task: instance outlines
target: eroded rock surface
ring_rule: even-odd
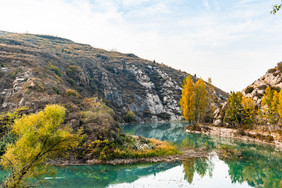
[[[32,112],[42,110],[46,104],[58,103],[63,104],[74,111],[80,108],[78,100],[89,97],[96,96],[101,99],[109,106],[115,110],[117,121],[123,121],[124,117],[129,111],[133,111],[138,122],[153,121],[168,121],[181,119],[181,113],[179,103],[183,80],[188,74],[161,64],[139,58],[133,54],[124,54],[114,51],[110,51],[94,48],[88,45],[75,43],[67,39],[57,37],[41,35],[7,33],[3,33],[0,37],[0,112],[5,112],[21,106],[28,106]],[[68,89],[77,91],[81,97],[81,99],[76,99],[65,95]],[[227,94],[220,89],[216,88],[217,97],[227,97]],[[194,75],[192,80],[196,81],[197,79]]]

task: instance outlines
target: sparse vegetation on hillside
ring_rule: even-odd
[[[25,103],[30,107],[30,111],[35,111],[41,108],[49,102],[54,103],[59,103],[62,101],[73,100],[73,98],[64,98],[66,89],[76,90],[82,98],[87,97],[96,96],[106,102],[109,107],[113,108],[119,121],[124,121],[124,117],[128,110],[134,111],[136,119],[144,121],[150,121],[155,115],[160,120],[171,120],[172,116],[179,119],[181,114],[176,105],[170,106],[180,100],[181,91],[179,88],[183,78],[187,76],[187,73],[174,69],[163,64],[142,59],[133,54],[125,54],[114,51],[107,51],[102,49],[94,48],[88,45],[75,43],[73,41],[54,36],[10,33],[0,36],[0,51],[8,52],[1,55],[0,63],[2,67],[0,77],[0,93],[5,89],[11,90],[15,84],[17,91],[12,97],[2,97],[0,106],[4,103],[8,105],[1,111],[7,111],[16,107],[20,102]],[[157,114],[150,112],[151,115],[144,116],[149,109],[150,105],[146,94],[147,86],[151,87],[149,93],[160,99],[162,105],[166,108],[170,108],[171,113],[161,112]],[[220,95],[227,97],[226,93],[215,87],[215,91],[217,98]],[[31,83],[35,80],[41,80],[41,85],[37,83]],[[44,97],[34,99],[34,96],[41,96],[41,93]],[[23,79],[27,80],[28,84],[22,84]],[[24,101],[22,98],[24,91],[26,91]],[[135,74],[141,71],[144,75]],[[17,77],[19,83],[14,82]],[[166,96],[170,96],[168,100]],[[32,103],[37,105],[29,105]],[[197,79],[193,77],[194,81]]]
[[[74,96],[80,98],[81,98],[81,95],[75,90],[71,89],[67,89],[65,93],[66,93],[67,96]]]

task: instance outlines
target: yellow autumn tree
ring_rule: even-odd
[[[281,89],[278,95],[278,101],[279,99],[278,106],[278,112],[281,119],[282,117],[282,89]]]
[[[255,105],[255,101],[253,100],[249,97],[242,96],[242,100],[241,103],[243,108],[243,112],[242,115],[243,113],[242,122],[243,124],[252,125],[254,123],[256,112]]]
[[[198,121],[202,121],[205,114],[208,103],[208,99],[206,87],[205,83],[200,77],[196,83],[194,87],[195,95],[195,112],[194,110],[195,120]]]
[[[182,109],[183,118],[187,121],[192,122],[194,119],[195,102],[194,87],[193,80],[190,74],[189,77],[188,75],[184,81],[183,88],[180,101],[181,111]]]
[[[58,105],[48,105],[44,110],[36,114],[26,115],[15,121],[15,122],[12,126],[12,132],[19,138],[15,143],[7,145],[5,154],[1,158],[1,164],[10,174],[1,187],[25,187],[24,183],[29,179],[34,177],[39,178],[43,175],[50,172],[48,166],[45,162],[62,154],[67,150],[77,146],[80,141],[82,140],[81,131],[75,134],[69,126],[62,126],[65,115],[65,108]]]
[[[278,109],[279,99],[277,91],[273,90],[268,86],[265,91],[265,93],[262,99],[261,105],[262,107],[263,116],[266,118],[269,123],[273,124],[277,123],[278,119]]]
[[[193,181],[195,170],[195,160],[197,159],[193,158],[190,158],[192,159],[189,159],[182,161],[183,169],[184,175],[185,173],[185,178],[189,183],[190,185]]]

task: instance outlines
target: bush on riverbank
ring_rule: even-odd
[[[174,146],[171,143],[154,139],[148,139],[138,136],[121,135],[122,143],[126,143],[121,145],[117,141],[119,140],[108,141],[110,140],[97,140],[89,144],[87,152],[88,152],[87,156],[91,158],[96,158],[100,160],[108,160],[115,159],[120,158],[118,159],[133,158],[144,158],[149,157],[164,156],[177,154],[181,152]]]

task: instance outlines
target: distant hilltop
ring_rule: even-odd
[[[94,48],[89,45],[76,43],[70,40],[58,37],[44,35],[22,34],[0,31],[0,112],[6,112],[21,106],[28,106],[31,112],[35,112],[44,108],[46,104],[52,104],[56,103],[68,106],[69,111],[77,111],[80,107],[80,101],[87,97],[91,97],[95,96],[102,100],[116,112],[116,121],[123,122],[127,113],[132,111],[137,122],[155,121],[168,121],[181,119],[181,113],[179,105],[183,80],[188,74],[188,73],[151,61],[140,58],[133,54],[126,54],[115,51],[107,51],[102,49]],[[219,102],[227,100],[228,94],[216,87],[215,92]],[[68,117],[72,120],[75,121],[76,117]],[[194,75],[192,80],[196,81],[197,79]]]

